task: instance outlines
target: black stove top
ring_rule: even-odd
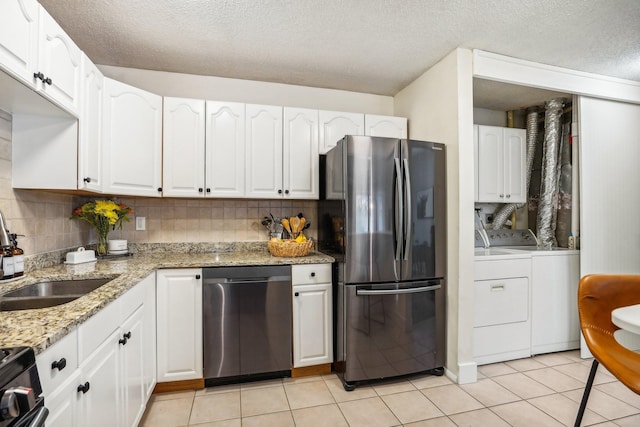
[[[16,347],[12,348],[0,348],[0,388],[4,387],[11,382],[22,373],[28,370],[35,365],[35,355],[32,348],[28,347]],[[32,386],[29,384],[24,384],[24,386]]]

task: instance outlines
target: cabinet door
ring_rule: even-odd
[[[400,138],[407,139],[407,119],[402,117],[374,115],[365,115],[365,135],[370,136],[379,137]]]
[[[103,109],[102,98],[104,87],[104,76],[86,55],[82,54],[82,86],[83,98],[81,113],[79,121],[78,164],[78,189],[98,192],[102,192],[102,131]]]
[[[0,16],[0,67],[29,85],[33,86],[33,73],[36,68],[38,40],[38,10],[39,6],[36,0],[4,0],[2,6],[2,12]]]
[[[144,346],[145,342],[144,336],[147,332],[144,327],[144,313],[145,307],[141,306],[123,323],[119,342],[121,354],[121,367],[123,392],[122,397],[124,426],[129,427],[136,426],[142,416],[146,402],[144,385],[143,366],[145,350]]]
[[[283,178],[284,196],[299,199],[319,199],[319,174],[318,129],[318,111],[315,110],[285,107],[284,112],[283,166]]]
[[[202,365],[203,356],[202,349],[202,282],[200,269],[157,270],[157,350],[158,382],[163,382],[203,378]]]
[[[103,138],[104,150],[104,193],[156,197],[161,195],[161,163],[162,140],[161,136],[162,124],[162,97],[105,77]]]
[[[487,126],[476,126],[477,132],[476,178],[476,202],[505,202],[504,185],[504,165],[503,132],[501,127]]]
[[[205,196],[218,197],[244,197],[245,191],[245,105],[241,103],[220,102],[206,101],[206,160],[205,164],[206,178],[206,191]]]
[[[204,195],[205,179],[204,175],[205,171],[204,161],[205,147],[205,101],[190,99],[164,97],[163,132],[163,195],[171,197],[200,197]]]
[[[121,378],[119,370],[119,358],[120,350],[118,342],[121,333],[118,329],[106,339],[91,355],[81,367],[82,371],[82,380],[77,386],[89,386],[85,393],[79,391],[81,408],[81,426],[111,427],[121,425],[122,407],[120,403]]]
[[[143,287],[145,293],[144,300],[144,335],[143,370],[144,392],[144,402],[148,401],[156,384],[156,273],[152,273],[138,285]]]
[[[40,7],[39,20],[38,71],[43,74],[44,79],[40,79],[36,84],[45,94],[77,116],[80,112],[81,64],[81,51],[70,38],[44,8]]]
[[[294,367],[300,367],[331,363],[333,354],[332,344],[331,307],[332,302],[331,293],[331,283],[326,284],[293,286],[293,361]]]
[[[504,169],[505,201],[509,203],[522,203],[526,202],[526,146],[526,131],[522,129],[508,128],[503,128],[504,159]]]
[[[46,420],[46,427],[82,427],[81,419],[80,404],[83,394],[77,390],[78,385],[81,384],[81,371],[77,368],[65,383],[62,384],[51,393],[45,393],[46,405],[50,412]]]
[[[245,196],[251,198],[277,198],[282,197],[284,191],[282,183],[282,124],[283,120],[282,113],[282,107],[276,106],[246,104],[246,192]]]
[[[364,114],[342,112],[328,111],[321,110],[319,113],[319,148],[320,154],[324,154],[336,145],[336,143],[346,135],[364,135]]]

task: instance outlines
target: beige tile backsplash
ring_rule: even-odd
[[[292,216],[302,212],[312,224],[306,235],[317,238],[317,201],[222,199],[209,200],[154,198],[131,198],[117,197],[116,200],[134,208],[134,214],[129,222],[125,222],[122,230],[115,230],[109,236],[113,238],[123,238],[136,243],[209,242],[267,241],[267,232],[261,224],[261,219],[271,213],[275,216]],[[0,110],[0,209],[4,214],[11,233],[26,235],[17,240],[27,256],[86,245],[96,241],[93,231],[87,222],[69,220],[72,210],[89,198],[37,190],[25,190],[13,189],[11,185],[11,116]],[[135,231],[135,216],[144,216],[146,220],[146,231]],[[104,198],[98,194],[95,198]]]

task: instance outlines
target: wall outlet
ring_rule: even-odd
[[[146,218],[144,217],[137,217],[135,218],[136,222],[136,231],[142,231],[146,230]]]

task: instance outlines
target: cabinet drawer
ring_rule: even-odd
[[[79,364],[83,364],[87,357],[92,354],[94,350],[98,348],[119,326],[121,322],[121,313],[119,299],[116,299],[81,325],[78,330],[78,360]]]
[[[520,322],[486,327],[476,327],[473,331],[473,352],[474,360],[480,365],[527,357],[531,356],[530,341],[530,322]]]
[[[331,264],[309,264],[307,265],[292,265],[292,281],[293,285],[308,284],[332,283],[331,272]]]
[[[531,276],[531,256],[526,254],[521,258],[517,258],[498,260],[476,260],[474,263],[474,278],[476,281],[481,280],[492,280],[498,278],[529,277]]]
[[[78,366],[78,342],[77,329],[73,331],[38,355],[36,357],[36,361],[39,375],[44,395],[48,396],[74,372]]]
[[[527,321],[528,317],[529,300],[528,293],[528,278],[512,278],[510,279],[502,279],[482,281],[476,281],[474,285],[475,299],[474,327],[478,327],[494,325]]]

